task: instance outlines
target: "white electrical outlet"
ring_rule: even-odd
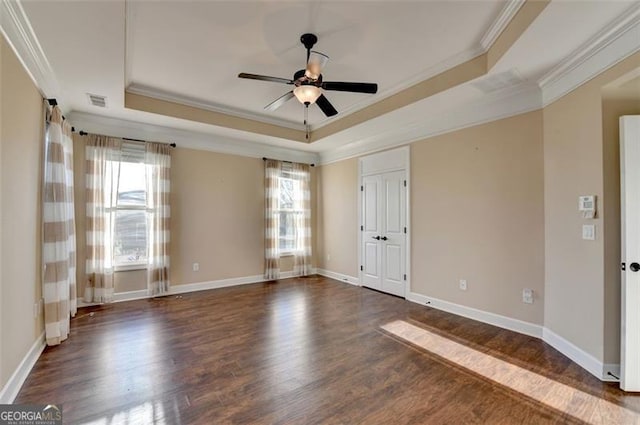
[[[331,254],[329,253],[327,253],[327,261],[331,261]]]
[[[463,291],[466,291],[467,289],[467,282],[468,281],[460,279],[462,280],[459,280],[459,289]]]
[[[534,300],[533,289],[528,288],[524,288],[522,292],[522,299],[523,303],[532,304],[533,304]]]
[[[199,263],[195,262],[197,263],[193,263],[193,267],[192,267],[194,272],[198,272],[199,270]]]
[[[39,301],[35,303],[34,302],[33,311],[34,318],[38,318],[39,314]]]

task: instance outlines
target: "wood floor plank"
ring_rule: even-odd
[[[570,411],[581,411],[585,406],[570,402],[565,412],[553,409],[525,394],[518,393],[380,329],[386,324],[398,320],[415,325],[488,356],[520,367],[625,409],[640,413],[640,399],[622,393],[615,384],[600,382],[542,341],[362,288],[321,277],[286,280],[80,309],[72,323],[70,339],[59,346],[45,349],[16,399],[17,403],[62,403],[65,423],[144,424],[355,424],[541,424],[580,423]]]

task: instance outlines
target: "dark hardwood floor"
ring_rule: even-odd
[[[584,423],[574,412],[583,408],[575,396],[563,412],[534,397],[502,385],[381,328],[394,320],[410,324],[474,350],[567,386],[611,406],[637,415],[640,410],[640,398],[622,393],[615,384],[602,383],[540,340],[425,307],[398,298],[321,277],[312,277],[212,290],[150,300],[142,300],[81,309],[73,320],[70,338],[60,346],[45,349],[16,399],[16,403],[63,404],[64,423],[75,424],[290,424],[547,424]]]

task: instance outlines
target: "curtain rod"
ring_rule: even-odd
[[[131,138],[121,137],[121,139],[129,141],[139,142],[143,143],[147,143],[147,141],[140,139],[135,139]],[[90,134],[86,132],[81,130],[79,133],[82,137],[83,136]],[[177,145],[176,143],[168,143],[169,145],[170,146],[174,148],[178,146]],[[158,143],[163,143],[161,142],[160,142]]]
[[[295,162],[282,160],[276,160],[278,161],[286,163],[290,163],[292,164]],[[263,157],[262,160],[265,161],[273,158],[269,158]],[[316,165],[313,163],[307,165],[311,165],[309,166],[313,167]],[[272,159],[275,160],[277,159]]]
[[[123,137],[122,139],[124,140],[137,142],[146,143],[147,143],[147,141],[139,139],[136,139]],[[174,148],[177,147],[176,143],[169,143],[169,147],[170,146]]]
[[[54,98],[50,98],[46,100],[49,104],[49,105],[53,107],[58,105],[57,100]],[[140,142],[147,143],[147,141],[139,139],[127,138],[121,138],[124,140]],[[79,134],[80,136],[84,136],[90,134],[80,129]],[[176,143],[169,143],[170,146],[174,148],[177,147]],[[72,127],[72,132],[76,131],[75,127]],[[64,117],[63,115],[63,119],[67,119]]]

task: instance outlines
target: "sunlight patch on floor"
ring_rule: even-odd
[[[627,424],[640,424],[640,414],[615,404],[553,380],[528,370],[478,351],[401,320],[397,320],[381,326],[382,329],[410,343],[446,359],[488,379],[524,395],[556,410],[563,412],[592,425]]]
[[[108,418],[102,418],[88,422],[83,423],[83,425],[136,425],[140,424],[157,425],[164,425],[170,423],[166,419],[162,403],[156,401],[155,405],[151,402],[147,402],[142,404],[120,412]]]

